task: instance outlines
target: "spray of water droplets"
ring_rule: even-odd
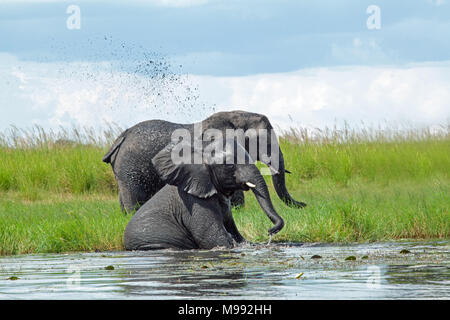
[[[141,120],[157,118],[189,122],[193,120],[197,121],[215,112],[215,106],[208,105],[201,101],[199,89],[188,74],[184,73],[182,65],[175,65],[168,56],[145,48],[143,46],[116,40],[110,36],[95,37],[74,43],[62,43],[54,44],[52,49],[57,56],[72,62],[61,63],[57,73],[63,87],[86,87],[87,83],[90,90],[95,90],[95,103],[114,112],[126,111],[121,114],[130,114],[129,120],[136,118],[130,115],[134,113],[142,114]],[[82,62],[73,61],[76,56],[83,56]]]

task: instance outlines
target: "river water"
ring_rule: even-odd
[[[22,255],[0,257],[0,299],[240,299],[450,299],[450,240],[429,242],[396,242],[349,245],[311,244],[295,244],[247,245],[231,250],[190,251],[114,252]]]

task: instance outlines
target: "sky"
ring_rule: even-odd
[[[418,126],[429,125],[447,125],[450,121],[450,0],[369,0],[318,0],[314,1],[282,0],[144,0],[117,1],[97,0],[74,1],[37,0],[0,0],[0,131],[12,126],[26,128],[36,124],[46,128],[75,125],[100,127],[112,121],[125,128],[142,121],[156,118],[185,123],[200,121],[216,111],[231,110],[244,110],[266,114],[273,124],[282,128],[332,126],[346,121],[354,125],[392,123]]]

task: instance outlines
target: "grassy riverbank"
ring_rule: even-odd
[[[436,135],[427,130],[411,129],[406,131],[369,129],[356,131],[345,128],[319,131],[314,135],[302,130],[287,132],[281,142],[287,166],[292,173],[287,176],[287,186],[294,198],[308,203],[308,207],[298,210],[286,207],[278,198],[268,182],[276,209],[285,220],[286,226],[273,240],[280,241],[321,241],[332,242],[375,241],[410,238],[419,239],[448,238],[450,227],[450,138],[448,128],[444,128]],[[60,133],[45,132],[41,129],[22,131],[15,129],[0,136],[0,255],[39,252],[91,251],[96,250],[121,250],[123,230],[131,217],[121,214],[117,199],[117,189],[110,166],[101,162],[101,158],[120,129],[112,127],[98,135],[92,130],[73,129]],[[251,241],[265,241],[271,223],[258,206],[252,194],[248,192],[246,207],[234,211],[235,219],[242,234]]]

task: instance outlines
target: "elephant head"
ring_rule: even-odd
[[[233,111],[229,112],[219,112],[204,120],[202,123],[203,128],[233,129],[236,132],[241,129],[245,134],[244,139],[239,141],[251,155],[254,159],[263,163],[271,168],[272,181],[277,194],[282,201],[289,206],[301,208],[306,207],[306,203],[297,201],[291,197],[286,187],[285,173],[288,172],[285,167],[283,154],[278,144],[278,139],[271,124],[266,116],[260,114],[241,111]],[[251,153],[252,147],[255,151]],[[263,138],[262,134],[266,135]]]
[[[208,198],[221,195],[229,198],[236,190],[252,190],[259,204],[274,225],[269,231],[270,235],[277,233],[283,228],[284,222],[273,207],[267,186],[263,177],[250,156],[245,150],[234,138],[233,140],[226,140],[224,144],[215,141],[205,148],[203,143],[202,148],[192,146],[189,142],[172,143],[158,153],[152,160],[153,164],[162,180],[168,184],[177,186],[180,191],[201,198]],[[244,154],[243,161],[238,162],[238,155]],[[180,151],[183,155],[180,159]]]

